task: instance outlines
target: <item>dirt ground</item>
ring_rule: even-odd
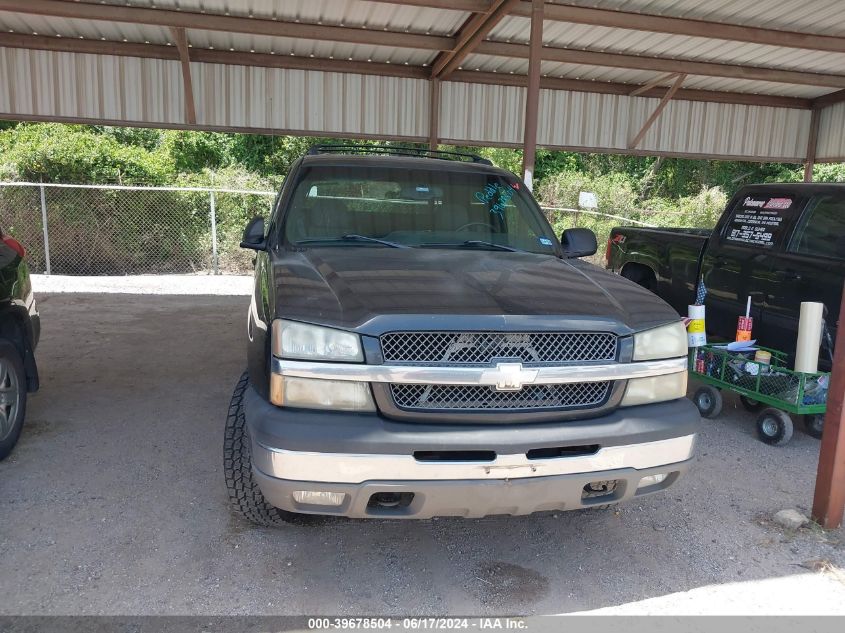
[[[772,449],[753,435],[753,419],[730,398],[720,419],[704,422],[697,462],[688,477],[668,492],[611,510],[476,520],[444,519],[416,522],[331,520],[322,525],[256,528],[230,513],[222,475],[222,429],[230,392],[245,363],[245,296],[160,296],[133,294],[47,294],[39,293],[44,329],[38,356],[44,388],[30,400],[27,422],[18,448],[0,468],[0,614],[428,614],[544,614],[596,610],[631,613],[845,613],[845,532],[805,528],[790,533],[769,521],[774,512],[791,506],[807,513],[812,497],[819,442],[798,431],[788,446]]]

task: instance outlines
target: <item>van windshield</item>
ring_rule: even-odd
[[[459,248],[528,252],[555,255],[557,243],[551,228],[534,201],[517,178],[495,174],[426,169],[387,168],[381,166],[317,166],[305,168],[293,193],[284,222],[284,240],[290,244],[315,246],[408,247],[444,249]]]

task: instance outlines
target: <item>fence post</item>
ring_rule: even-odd
[[[47,216],[47,210],[44,184],[40,184],[40,198],[42,217],[43,235],[45,260],[46,275],[51,275],[51,263],[49,241],[49,236]]]
[[[212,248],[213,275],[219,275],[218,262],[218,248],[216,222],[216,209],[215,192],[210,190],[210,216],[211,226]]]

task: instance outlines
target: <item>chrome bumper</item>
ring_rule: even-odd
[[[693,456],[695,435],[687,435],[681,437],[629,445],[603,447],[593,454],[580,456],[538,459],[529,459],[526,454],[500,454],[490,461],[457,462],[453,461],[419,461],[411,455],[329,453],[294,451],[268,447],[253,441],[252,457],[255,467],[265,475],[278,479],[314,482],[358,484],[369,481],[509,480],[559,475],[580,474],[621,469],[642,470],[685,461]]]

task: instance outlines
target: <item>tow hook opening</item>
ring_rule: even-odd
[[[619,480],[602,480],[587,483],[582,490],[582,501],[591,501],[608,497],[614,497],[619,486]]]
[[[376,509],[394,511],[406,508],[410,505],[414,497],[414,493],[408,492],[380,492],[372,495],[368,502],[367,507],[371,509]]]

